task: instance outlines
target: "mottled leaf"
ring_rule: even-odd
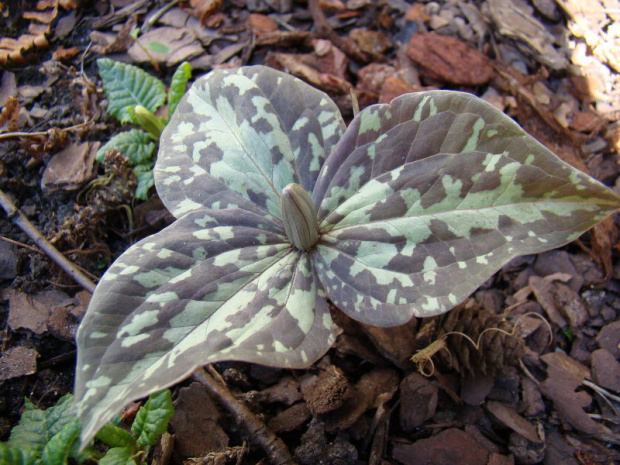
[[[286,241],[279,225],[261,215],[235,209],[215,211],[199,210],[186,214],[166,229],[134,245],[110,267],[99,283],[78,333],[78,366],[75,395],[79,398],[78,413],[83,420],[83,438],[89,439],[129,401],[166,388],[204,364],[227,359],[244,360],[276,366],[303,367],[317,359],[333,341],[330,314],[313,275],[309,255],[296,252]]]
[[[97,63],[103,83],[103,87],[108,101],[107,112],[124,123],[133,121],[127,109],[138,105],[142,105],[153,113],[163,104],[166,98],[166,93],[162,82],[139,68],[135,66],[101,57]]]
[[[576,238],[618,207],[619,198],[603,185],[565,163],[527,134],[512,120],[489,104],[468,94],[448,91],[432,91],[401,96],[388,105],[375,105],[360,112],[324,165],[314,192],[322,237],[318,247],[317,270],[326,293],[335,304],[353,318],[372,325],[385,326],[405,323],[413,316],[432,316],[446,311],[462,301],[504,264],[515,256],[536,253],[560,246]]]
[[[104,145],[97,151],[96,158],[99,162],[104,163],[105,154],[111,149],[115,149],[120,151],[122,155],[129,159],[130,167],[153,160],[153,156],[155,152],[156,144],[152,137],[147,133],[138,129],[133,129],[115,135]]]
[[[247,67],[234,70],[223,70],[208,74],[195,82],[181,102],[161,138],[161,149],[157,166],[158,192],[168,209],[176,216],[201,208],[224,208],[231,203],[253,211],[259,208],[279,219],[279,194],[288,183],[298,183],[310,193],[325,158],[344,132],[344,124],[336,106],[324,93],[312,88],[295,78],[265,67]]]
[[[223,360],[241,360],[281,367],[306,367],[328,350],[334,338],[326,296],[352,317],[381,327],[403,323],[415,315],[436,315],[457,304],[512,257],[553,248],[570,241],[618,207],[619,198],[601,184],[566,165],[495,108],[468,94],[444,91],[410,94],[360,112],[346,131],[334,104],[326,95],[285,74],[260,66],[213,72],[197,80],[180,103],[162,136],[154,180],[163,203],[179,219],[166,229],[132,246],[113,264],[100,281],[78,333],[77,410],[84,422],[83,439],[88,441],[105,422],[130,401],[171,386],[205,364]]]

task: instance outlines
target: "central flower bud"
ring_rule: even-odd
[[[300,250],[305,251],[311,249],[319,241],[319,234],[317,214],[312,201],[310,197],[303,187],[294,183],[290,183],[282,191],[280,198],[280,206],[286,234],[291,244]]]

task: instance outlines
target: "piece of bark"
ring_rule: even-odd
[[[494,385],[495,377],[478,373],[474,375],[469,375],[462,380],[460,394],[463,401],[467,404],[473,406],[477,406],[483,404]]]
[[[620,364],[612,354],[607,349],[598,349],[592,353],[591,360],[592,371],[593,379],[599,386],[616,392],[620,392]]]
[[[393,449],[393,457],[404,465],[441,465],[445,464],[476,465],[486,464],[489,454],[487,450],[478,444],[470,434],[455,428],[442,431],[431,438],[419,440],[412,444],[400,443],[395,443]]]
[[[398,388],[399,381],[400,377],[395,370],[386,368],[378,368],[364,375],[353,387],[348,397],[340,408],[330,413],[326,416],[326,428],[328,432],[334,432],[344,430],[350,427],[359,420],[366,411],[372,408],[377,408],[390,400]]]
[[[616,359],[620,359],[620,321],[615,321],[603,327],[600,331],[596,338],[599,347],[608,350]]]
[[[200,383],[195,382],[186,387],[180,389],[178,397],[174,402],[175,412],[170,422],[175,432],[176,438],[174,448],[182,457],[200,457],[212,452],[221,450],[227,447],[229,439],[218,423],[220,413],[209,395]]]
[[[310,411],[315,415],[329,412],[336,409],[342,405],[349,394],[350,386],[346,377],[340,368],[333,365],[329,365],[326,370],[322,371],[319,375],[302,384],[302,393]]]
[[[296,404],[274,416],[268,423],[268,427],[275,433],[289,432],[299,428],[311,417],[311,413],[306,403],[302,402]]]
[[[0,281],[5,279],[10,280],[17,276],[18,258],[15,248],[13,245],[3,240],[0,240]]]
[[[36,361],[39,355],[39,354],[36,350],[22,346],[17,346],[7,351],[0,356],[0,381],[2,381],[13,378],[34,374],[37,369]]]
[[[407,46],[407,56],[419,65],[429,77],[453,84],[464,85],[479,85],[487,83],[493,76],[494,72],[488,61],[487,57],[458,39],[430,32],[414,34]]]
[[[401,396],[400,409],[400,422],[402,429],[406,432],[412,432],[425,421],[431,418],[435,415],[438,401],[438,388],[426,378],[416,373],[412,373],[404,378],[400,385]]]

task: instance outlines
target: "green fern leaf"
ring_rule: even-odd
[[[80,434],[81,428],[81,423],[77,418],[73,418],[68,422],[66,423],[60,431],[50,438],[49,442],[45,446],[42,451],[42,465],[53,465],[66,464],[76,440]]]
[[[122,123],[133,122],[128,109],[137,105],[142,105],[153,113],[165,102],[166,94],[163,83],[158,79],[150,75],[138,67],[104,58],[99,58],[97,63],[103,83],[103,87],[108,101],[108,112]]]
[[[115,135],[104,145],[98,151],[96,155],[97,160],[103,164],[106,152],[111,149],[119,150],[129,161],[129,166],[134,166],[152,161],[156,148],[156,144],[148,133],[138,129],[133,129]]]
[[[187,62],[182,62],[178,67],[172,77],[170,87],[168,94],[168,111],[170,116],[172,116],[177,107],[180,100],[186,91],[187,83],[191,77],[192,69],[191,64]]]
[[[67,395],[58,401],[56,405],[44,411],[38,408],[27,399],[25,399],[24,411],[18,425],[13,428],[7,445],[10,447],[32,452],[37,456],[41,456],[43,450],[53,437],[75,422],[76,419],[72,411],[73,396]]]
[[[174,412],[171,397],[171,391],[165,390],[160,393],[151,395],[147,402],[140,408],[132,425],[131,431],[138,444],[145,447],[154,445],[162,434],[166,431],[169,422]]]
[[[0,443],[0,465],[35,465],[37,461],[36,455],[32,451],[11,447],[3,443]]]

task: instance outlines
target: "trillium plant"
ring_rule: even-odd
[[[327,95],[286,74],[261,66],[214,71],[195,81],[162,134],[154,179],[159,196],[177,220],[164,230],[133,245],[111,266],[100,281],[78,333],[77,411],[82,420],[84,444],[127,403],[177,383],[202,365],[224,360],[239,360],[279,367],[300,368],[309,366],[329,349],[335,338],[328,300],[351,317],[365,324],[387,327],[403,324],[413,317],[435,316],[456,306],[511,258],[555,248],[573,240],[619,207],[620,198],[602,184],[560,160],[496,108],[469,94],[447,90],[405,94],[390,103],[367,107],[346,127],[336,106]]]

